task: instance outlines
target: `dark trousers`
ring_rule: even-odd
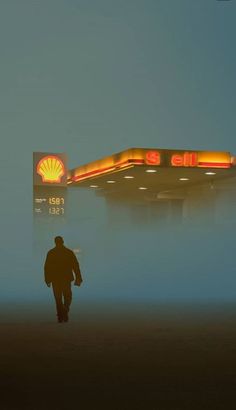
[[[58,318],[62,318],[63,316],[64,311],[68,312],[72,301],[72,299],[71,282],[65,282],[63,283],[52,283],[53,291],[55,299],[57,312]]]

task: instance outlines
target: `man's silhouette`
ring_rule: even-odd
[[[68,314],[72,299],[71,282],[75,279],[74,285],[79,286],[82,282],[82,280],[79,263],[73,251],[65,247],[63,238],[61,236],[57,236],[54,240],[56,246],[47,253],[47,255],[44,266],[44,271],[45,281],[48,287],[52,286],[56,304],[58,322],[68,322]]]

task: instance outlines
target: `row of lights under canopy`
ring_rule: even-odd
[[[212,171],[208,171],[204,173],[206,174],[205,175],[211,176],[216,175],[216,173]],[[148,169],[144,172],[149,173],[155,173],[158,171],[155,169]],[[134,179],[134,176],[130,175],[126,175],[125,174],[124,179]],[[189,181],[190,178],[182,177],[178,179],[180,180],[178,181]],[[109,184],[113,184],[117,182],[114,180],[107,180],[106,182]],[[137,188],[140,190],[144,190],[148,189],[147,187],[143,187],[141,186]],[[99,188],[99,185],[90,185],[91,188]]]

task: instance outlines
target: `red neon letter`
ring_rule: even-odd
[[[193,167],[197,166],[198,164],[197,157],[197,153],[195,152],[191,153],[190,154],[190,161],[189,165]]]
[[[190,160],[189,156],[190,158],[189,152],[185,152],[183,158],[183,165],[186,167],[190,166]]]
[[[157,151],[148,151],[146,154],[146,163],[152,165],[160,165],[160,153]]]
[[[172,154],[171,161],[171,165],[174,166],[182,166],[184,165],[184,161],[182,156],[178,154],[174,154],[173,156]]]
[[[185,152],[184,155],[184,164],[182,164],[186,167],[193,167],[197,166],[197,154],[194,152]]]

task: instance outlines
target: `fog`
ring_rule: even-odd
[[[105,199],[85,190],[69,189],[67,220],[63,225],[42,224],[40,235],[44,237],[38,250],[34,249],[35,232],[32,211],[32,151],[53,152],[67,152],[69,169],[133,146],[206,150],[224,150],[236,154],[235,133],[235,16],[236,7],[233,2],[197,1],[181,0],[177,2],[128,0],[124,2],[108,1],[95,2],[79,1],[52,1],[45,3],[25,1],[2,1],[0,6],[1,34],[1,94],[0,98],[1,160],[1,253],[0,292],[1,300],[20,301],[45,300],[49,297],[43,281],[43,264],[46,252],[53,244],[54,234],[64,235],[66,245],[74,249],[81,248],[79,257],[84,278],[83,286],[78,291],[78,298],[85,300],[107,300],[166,301],[185,300],[192,301],[235,300],[235,277],[234,202],[230,211],[231,219],[227,218],[229,207],[222,200],[221,210],[213,225],[203,207],[201,218],[181,223],[135,223],[127,209],[114,210],[115,219],[110,218]]]
[[[226,218],[217,220],[207,219],[207,214],[203,208],[198,216],[187,221],[153,220],[146,224],[142,219],[134,221],[129,218],[129,210],[126,206],[108,210],[106,200],[88,189],[68,188],[67,220],[59,220],[42,219],[32,227],[32,238],[24,228],[12,238],[5,237],[5,253],[3,254],[4,272],[1,278],[1,300],[11,299],[16,302],[38,301],[48,299],[48,290],[44,284],[43,266],[47,251],[54,246],[53,237],[61,234],[65,240],[65,245],[74,250],[80,262],[84,283],[78,291],[78,300],[115,302],[119,301],[142,302],[197,302],[201,303],[233,301],[236,295],[236,285],[234,259],[234,232],[235,220]],[[227,214],[227,205],[221,205],[221,213]],[[7,239],[12,246],[6,251]]]

